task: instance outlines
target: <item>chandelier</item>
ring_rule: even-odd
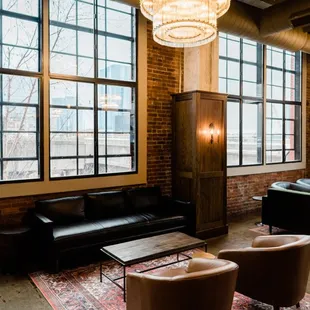
[[[178,47],[193,47],[202,45],[210,42],[216,38],[217,32],[217,18],[226,13],[230,5],[230,0],[140,0],[140,6],[142,14],[147,18],[153,21],[153,37],[156,42],[165,46]]]

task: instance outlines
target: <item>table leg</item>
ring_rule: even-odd
[[[179,253],[177,253],[177,260],[179,263]]]
[[[100,282],[102,282],[102,262],[100,262]]]
[[[207,252],[207,243],[205,243],[204,248],[205,252]]]
[[[123,281],[124,295],[124,302],[126,302],[126,266],[123,266]]]

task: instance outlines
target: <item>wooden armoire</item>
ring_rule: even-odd
[[[207,238],[224,234],[228,232],[227,220],[226,169],[226,107],[227,95],[217,93],[202,91],[192,91],[173,95],[173,140],[172,163],[172,189],[174,197],[181,200],[193,202],[196,206],[196,236],[202,238]]]

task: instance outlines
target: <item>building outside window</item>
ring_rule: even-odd
[[[136,93],[137,89],[136,74],[136,16],[135,9],[109,0],[57,0],[49,1],[49,20],[43,20],[42,10],[47,8],[47,2],[38,0],[0,0],[0,171],[0,181],[33,180],[43,178],[42,159],[43,154],[42,139],[42,118],[43,92],[49,91],[49,123],[50,139],[49,144],[50,156],[45,158],[49,162],[50,178],[90,176],[136,172],[137,163],[136,152]],[[49,42],[49,67],[47,87],[42,87],[44,74],[42,58],[43,53],[42,44],[44,40]],[[42,26],[45,22],[49,24],[49,38],[43,38]]]
[[[278,163],[295,162],[301,160],[301,52],[293,53],[272,47],[263,45],[253,41],[226,34],[220,32],[219,91],[228,94],[227,113],[227,165],[231,167],[246,166]],[[266,64],[263,63],[266,58]]]

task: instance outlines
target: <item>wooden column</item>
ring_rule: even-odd
[[[196,233],[198,237],[205,238],[211,237],[223,234],[228,232],[226,202],[226,105],[227,95],[203,91],[192,91],[173,95],[173,161],[173,195],[178,199],[192,202],[196,204]]]

